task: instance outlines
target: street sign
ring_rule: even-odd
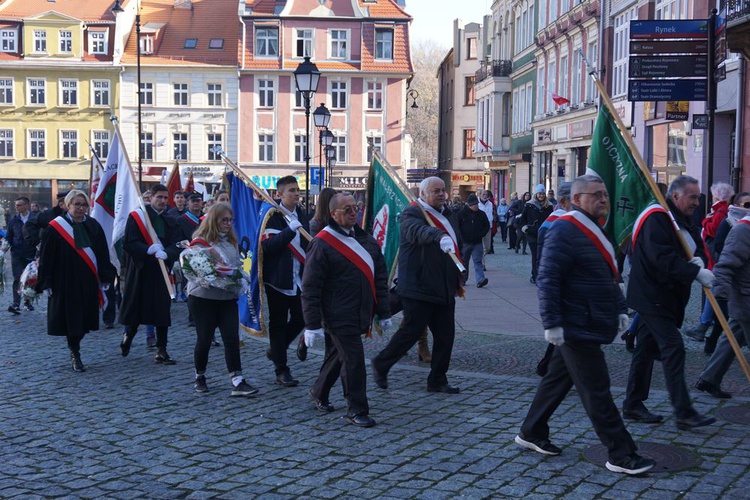
[[[657,40],[653,41],[647,40],[639,40],[637,41],[630,41],[630,55],[637,55],[677,54],[693,54],[708,55],[708,44],[707,40]]]
[[[681,80],[630,80],[628,87],[628,101],[705,101],[707,97],[707,79],[692,80],[683,79]]]
[[[707,114],[694,114],[692,118],[692,130],[707,130],[709,125],[709,120]]]
[[[684,121],[688,119],[689,113],[689,102],[685,101],[667,101],[666,106],[666,113],[665,115],[667,120]]]
[[[707,38],[708,34],[708,20],[652,20],[630,21],[630,39],[670,39],[693,38]]]
[[[708,74],[708,63],[706,57],[684,56],[631,56],[629,66],[629,78],[658,78],[681,77],[706,77]]]

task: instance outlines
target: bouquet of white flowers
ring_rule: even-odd
[[[25,301],[34,302],[38,300],[41,294],[36,292],[35,287],[38,282],[38,259],[35,259],[27,265],[22,274],[20,280],[20,284],[21,294]]]
[[[182,270],[189,281],[197,281],[201,286],[208,287],[212,286],[236,293],[243,293],[250,281],[240,268],[229,266],[218,250],[204,242],[194,242],[181,253],[180,258]]]

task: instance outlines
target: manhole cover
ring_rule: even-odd
[[[750,425],[750,406],[723,406],[715,411],[715,415],[722,420],[745,425]]]
[[[656,460],[656,466],[651,470],[654,472],[672,472],[685,470],[697,467],[702,461],[699,456],[679,446],[661,444],[646,442],[636,442],[638,449],[638,453],[646,458],[650,458]],[[589,461],[598,465],[604,466],[608,458],[607,448],[602,445],[596,445],[587,449],[583,452],[583,456]]]

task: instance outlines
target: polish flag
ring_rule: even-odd
[[[551,96],[553,101],[559,106],[565,105],[570,103],[570,100],[566,98],[561,96],[554,92],[551,92]]]
[[[491,151],[492,149],[485,141],[480,138],[479,141],[482,147],[486,150],[487,150]]]

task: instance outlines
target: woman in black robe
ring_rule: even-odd
[[[99,329],[99,310],[103,303],[102,287],[106,288],[114,280],[115,270],[110,261],[106,237],[99,223],[86,215],[90,202],[88,196],[81,190],[71,190],[64,199],[68,212],[55,218],[43,235],[38,272],[39,280],[35,288],[39,292],[46,291],[48,298],[47,322],[49,335],[66,337],[71,354],[72,368],[77,372],[85,371],[80,354],[80,342],[87,332]]]

